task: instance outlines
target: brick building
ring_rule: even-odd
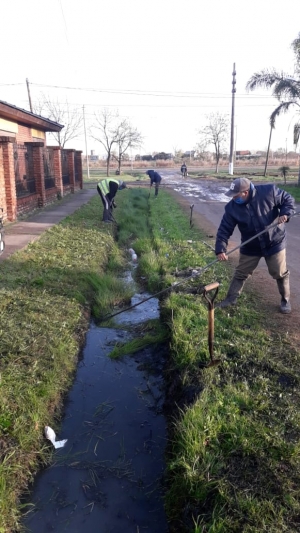
[[[72,193],[77,189],[82,188],[82,166],[81,151],[70,149],[63,149],[58,146],[46,146],[46,132],[59,132],[64,126],[48,119],[2,101],[0,101],[0,208],[3,208],[3,220],[15,221],[19,215],[29,212],[38,207],[42,207],[67,194]]]

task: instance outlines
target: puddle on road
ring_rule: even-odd
[[[166,177],[166,183],[170,184],[175,185],[174,190],[187,197],[194,197],[198,200],[202,202],[209,202],[214,201],[226,203],[228,202],[228,197],[224,194],[228,191],[228,187],[220,186],[220,184],[212,182],[193,183],[187,180],[183,182],[181,178],[174,178]]]
[[[68,439],[66,446],[54,452],[52,465],[37,476],[30,499],[33,509],[22,523],[30,533],[63,533],[166,533],[168,528],[163,506],[163,492],[164,454],[166,442],[166,424],[163,414],[164,395],[162,374],[167,354],[167,347],[143,349],[133,356],[129,356],[119,361],[111,360],[108,355],[115,344],[132,338],[132,334],[122,329],[96,327],[92,322],[88,332],[83,357],[78,366],[76,378],[67,400],[63,422],[57,439]],[[118,324],[138,323],[159,316],[157,299],[153,299],[118,316]],[[150,295],[144,294],[133,297],[132,304]]]

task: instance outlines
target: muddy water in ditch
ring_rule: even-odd
[[[166,425],[163,413],[164,397],[162,375],[167,352],[167,347],[147,349],[118,361],[110,360],[109,354],[116,342],[122,342],[133,337],[125,328],[128,323],[137,323],[159,316],[158,301],[154,299],[118,316],[119,328],[124,324],[124,329],[100,328],[92,324],[88,332],[82,360],[79,364],[75,381],[68,398],[63,422],[57,439],[68,439],[64,448],[55,450],[52,465],[41,473],[36,480],[30,499],[33,509],[22,523],[30,533],[62,532],[73,533],[163,533],[169,531],[163,506],[164,453],[166,442]],[[132,304],[150,295],[144,294],[133,297]]]

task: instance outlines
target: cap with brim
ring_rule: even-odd
[[[231,183],[230,188],[225,194],[226,196],[231,197],[232,197],[242,192],[248,191],[250,189],[251,183],[249,179],[248,178],[244,178],[240,177],[242,178],[237,178]]]

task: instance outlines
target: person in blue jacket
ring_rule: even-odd
[[[111,178],[105,178],[100,181],[97,185],[97,191],[101,198],[104,207],[102,220],[105,222],[113,222],[112,209],[117,207],[114,201],[115,196],[118,190],[121,190],[127,187],[126,183],[124,181]]]
[[[153,170],[147,170],[146,174],[150,177],[151,182],[150,185],[151,188],[154,183],[155,185],[155,196],[159,195],[158,194],[159,185],[160,185],[162,178],[159,173]]]
[[[271,184],[254,186],[248,178],[239,177],[232,182],[229,191],[225,194],[232,199],[225,205],[225,212],[217,232],[215,252],[219,261],[225,261],[229,258],[226,256],[228,241],[237,225],[241,235],[241,242],[239,262],[230,285],[225,299],[216,305],[222,308],[231,305],[235,305],[247,279],[253,273],[262,257],[265,259],[269,273],[276,281],[281,298],[280,312],[285,313],[291,313],[289,273],[286,262],[286,234],[284,224],[289,221],[289,217],[295,212],[293,196]],[[260,236],[243,246],[244,242],[275,223],[279,223]]]

